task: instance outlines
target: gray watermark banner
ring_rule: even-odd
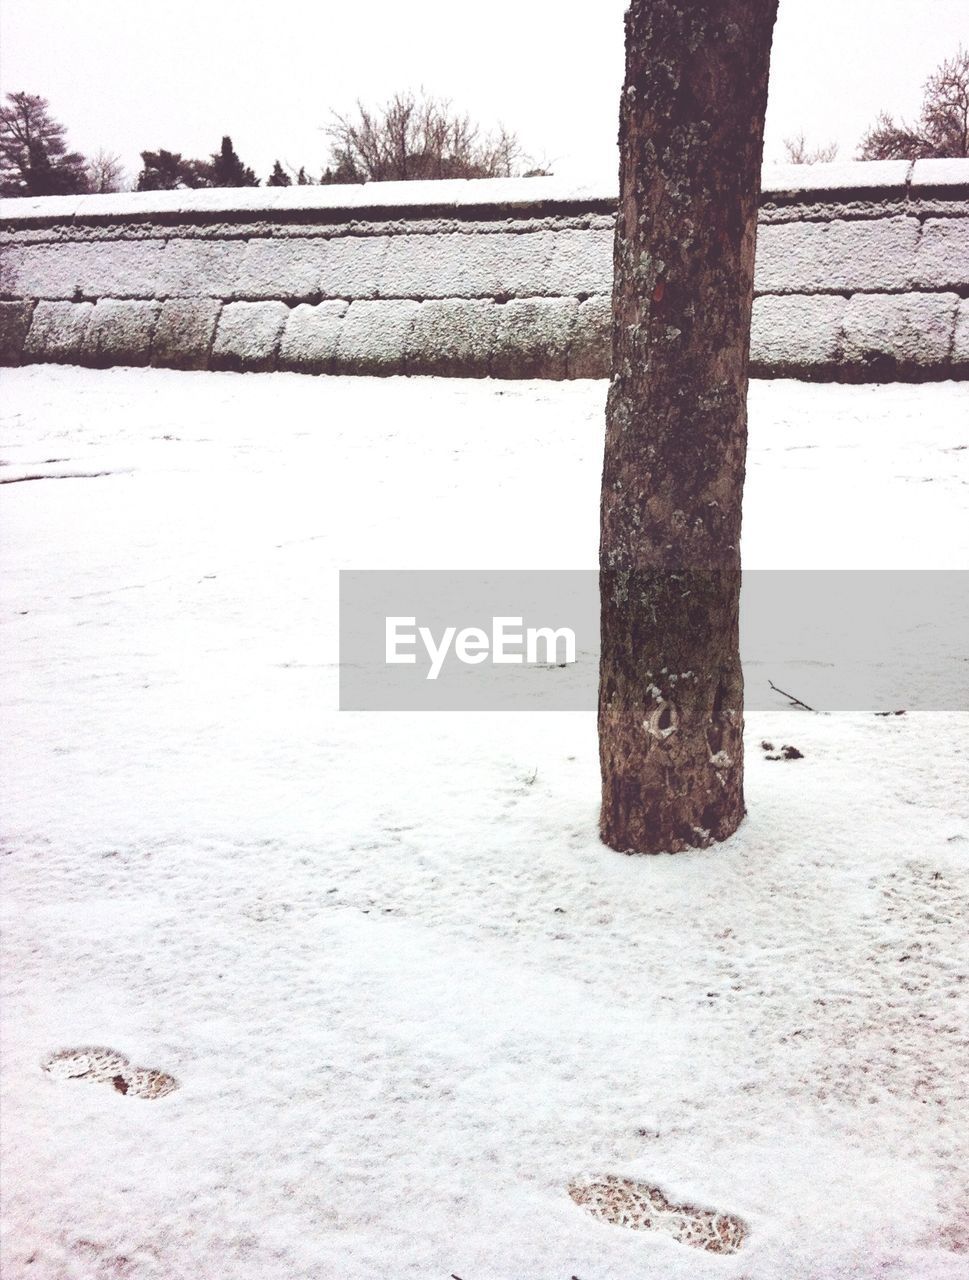
[[[599,574],[595,571],[406,571],[352,570],[340,572],[340,709],[345,710],[405,710],[589,711],[597,706],[599,643]],[[820,711],[959,710],[969,708],[969,571],[796,571],[754,570],[742,574],[740,640],[747,710],[777,709],[788,704],[781,690]]]

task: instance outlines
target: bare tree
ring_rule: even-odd
[[[739,654],[740,526],[746,446],[746,403],[755,242],[770,50],[778,0],[632,0],[626,14],[626,77],[620,116],[620,200],[616,224],[612,376],[607,403],[600,542],[601,640],[599,731],[602,783],[601,836],[620,851],[646,853],[701,847],[731,835],[743,818],[743,685]]]
[[[825,146],[809,147],[802,132],[794,138],[785,139],[783,144],[787,155],[788,162],[796,164],[810,164],[831,162],[836,159],[838,152],[838,144],[832,142]]]
[[[944,62],[926,81],[920,118],[914,125],[898,122],[885,112],[880,113],[874,126],[867,132],[860,146],[859,158],[863,160],[891,159],[952,158],[969,156],[969,52],[960,46],[954,57]]]
[[[380,108],[371,108],[358,101],[356,111],[350,115],[334,114],[328,130],[331,141],[331,166],[322,180],[346,182],[453,178],[504,177],[514,176],[523,157],[517,135],[502,127],[492,134],[484,134],[468,115],[455,111],[449,101],[411,92],[398,92]]]
[[[120,156],[101,148],[87,163],[89,190],[93,193],[112,193],[124,190],[126,185],[126,175]]]
[[[67,151],[66,128],[51,116],[48,101],[39,95],[17,92],[7,94],[7,103],[0,108],[0,195],[35,195],[74,194],[89,189],[85,158],[80,153]]]

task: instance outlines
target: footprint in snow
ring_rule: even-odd
[[[599,1220],[633,1229],[661,1232],[679,1242],[714,1253],[731,1254],[740,1250],[748,1233],[747,1225],[737,1216],[687,1204],[675,1204],[657,1187],[613,1174],[598,1178],[574,1180],[567,1189],[574,1203]]]
[[[150,1100],[162,1097],[178,1088],[178,1082],[167,1073],[145,1067],[133,1067],[127,1057],[104,1046],[61,1050],[49,1055],[42,1064],[43,1069],[54,1078],[61,1080],[81,1080],[109,1084],[120,1093]]]

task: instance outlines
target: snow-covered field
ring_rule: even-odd
[[[10,1280],[412,1280],[939,1280],[969,1275],[965,928],[969,850],[966,713],[812,715],[789,706],[748,716],[747,823],[727,845],[674,857],[624,858],[598,843],[594,715],[337,713],[336,571],[342,568],[594,567],[604,384],[342,379],[33,367],[4,371],[2,464],[3,542],[3,1275]],[[756,567],[965,567],[969,560],[969,385],[855,386],[753,385],[744,560]],[[641,1180],[683,1203],[738,1216],[749,1234],[735,1254],[699,1251],[659,1230],[632,1230],[595,1219],[568,1195],[573,1180],[607,1175]],[[51,1054],[92,1045],[122,1054],[97,1084]],[[170,1074],[179,1087],[156,1098],[138,1097],[136,1066]],[[768,761],[763,740],[798,746],[802,760]]]

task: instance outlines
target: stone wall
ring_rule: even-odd
[[[575,378],[608,376],[615,190],[567,185],[553,178],[155,193],[7,200],[0,211],[0,362],[11,364],[41,361],[241,370],[285,369],[316,373]],[[756,375],[855,380],[969,377],[969,161],[916,161],[766,168],[758,242],[751,368]]]

